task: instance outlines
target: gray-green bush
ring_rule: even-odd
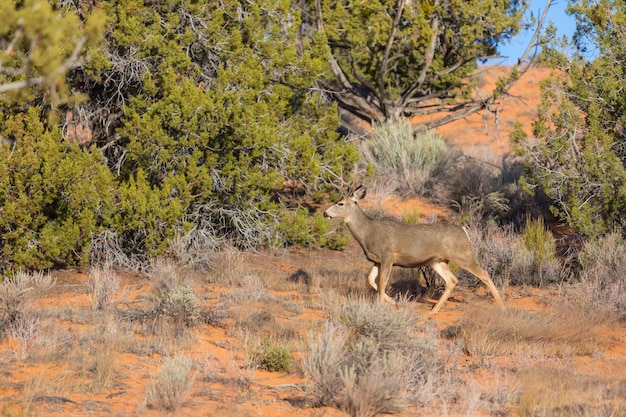
[[[156,377],[151,375],[151,383],[146,392],[146,399],[149,404],[158,409],[170,412],[176,411],[180,409],[186,400],[193,386],[194,380],[194,366],[193,362],[190,358],[182,357],[173,357],[165,360]]]
[[[549,232],[543,228],[541,233],[535,228],[530,228],[525,241],[524,236],[516,234],[511,226],[499,226],[493,223],[488,223],[484,225],[470,225],[466,227],[476,252],[478,261],[489,273],[491,277],[497,285],[545,285],[551,283],[560,282],[568,278],[568,273],[561,261],[555,254],[554,241]],[[473,279],[469,274],[462,271],[459,275]]]
[[[374,126],[370,139],[365,140],[360,146],[363,162],[370,165],[373,171],[374,177],[372,181],[393,184],[393,188],[403,193],[411,193],[423,196],[428,190],[428,183],[443,172],[453,159],[453,152],[441,137],[432,131],[428,131],[415,135],[408,119]]]
[[[577,303],[583,307],[583,311],[587,314],[596,315],[603,313],[622,321],[626,320],[626,281],[623,277],[626,269],[626,244],[619,232],[612,232],[604,236],[587,241],[579,257],[581,264],[580,282],[570,289],[570,296],[575,297]]]
[[[386,305],[353,299],[340,305],[336,305],[329,310],[330,319],[319,334],[310,336],[310,350],[303,360],[304,367],[311,379],[310,392],[315,395],[320,404],[336,407],[343,410],[352,416],[374,416],[379,414],[401,411],[409,401],[418,401],[414,396],[422,389],[436,389],[437,374],[441,369],[434,339],[415,337],[417,317],[406,309],[396,310]]]

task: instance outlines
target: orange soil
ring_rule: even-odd
[[[88,387],[91,379],[78,373],[76,364],[84,360],[80,351],[75,352],[76,363],[60,362],[42,356],[19,361],[15,356],[15,342],[6,337],[0,344],[1,375],[0,382],[0,409],[5,415],[68,416],[106,415],[119,416],[156,416],[168,414],[151,408],[145,401],[147,390],[164,357],[155,353],[115,353],[116,374],[114,384],[97,394]],[[226,328],[207,325],[195,326],[192,340],[173,354],[192,358],[198,366],[192,391],[184,405],[175,416],[258,416],[285,417],[343,416],[339,410],[313,407],[302,387],[307,379],[300,373],[273,373],[257,370],[247,375],[244,367],[245,345],[240,338],[228,336]],[[36,307],[43,311],[59,313],[54,324],[70,335],[76,348],[75,340],[93,334],[93,327],[81,321],[78,311],[90,312],[91,302],[85,291],[87,276],[73,271],[55,272],[57,283],[50,297],[38,299]],[[296,271],[321,263],[335,269],[362,268],[364,281],[369,268],[368,262],[363,259],[355,245],[351,245],[343,252],[323,250],[287,252],[279,256],[265,255],[254,256],[253,267],[260,266],[277,269],[286,279]],[[623,378],[626,361],[626,328],[609,328],[611,342],[600,356],[573,357],[567,366],[579,372]],[[471,289],[461,284],[439,314],[433,319],[439,331],[459,322],[462,317],[476,308],[491,308],[493,303],[489,292],[483,287]],[[315,328],[325,319],[322,311],[309,305],[313,296],[291,290],[272,292],[273,296],[290,299],[305,307],[298,314],[284,315],[278,319],[297,321],[307,328]],[[508,289],[505,297],[508,307],[541,312],[547,300],[555,296],[544,290],[521,288]],[[145,278],[127,277],[125,299],[130,303],[137,302],[141,295],[151,292]],[[198,297],[207,306],[215,305],[225,290],[219,284],[195,285]],[[408,307],[417,311],[421,317],[426,318],[434,300],[410,302]],[[433,415],[455,415],[439,410],[418,410],[410,407],[402,416]],[[474,383],[492,378],[483,367],[477,367]],[[465,367],[486,359],[464,356]],[[507,358],[486,358],[496,364],[506,365]],[[73,312],[64,318],[63,312]],[[244,387],[241,381],[249,381]]]
[[[436,129],[438,133],[445,137],[450,143],[456,146],[466,154],[493,163],[500,163],[498,159],[511,150],[509,139],[509,135],[513,129],[515,122],[519,122],[526,134],[531,135],[531,125],[537,115],[537,106],[540,101],[540,83],[550,75],[550,70],[546,68],[536,67],[526,72],[516,83],[507,96],[503,97],[491,112],[481,112],[440,127]],[[476,97],[489,96],[499,76],[506,74],[511,70],[507,67],[496,66],[482,68],[478,74],[479,86],[475,93]]]

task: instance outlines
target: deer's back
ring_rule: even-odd
[[[473,261],[473,253],[470,241],[463,229],[456,225],[444,223],[426,224],[408,224],[385,220],[372,222],[363,242],[360,242],[368,258],[375,262],[380,262],[384,256],[393,256],[394,264],[409,267],[436,262],[453,260],[466,258]]]

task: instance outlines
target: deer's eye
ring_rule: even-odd
[[[344,206],[344,203],[342,202],[340,202],[336,205],[340,206]]]

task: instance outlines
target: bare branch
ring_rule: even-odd
[[[83,46],[88,39],[84,36],[77,41],[73,53],[63,64],[47,75],[4,84],[0,85],[0,93],[4,93],[10,91],[14,91],[36,85],[40,85],[45,83],[49,80],[54,78],[68,71],[81,65],[78,58]]]

